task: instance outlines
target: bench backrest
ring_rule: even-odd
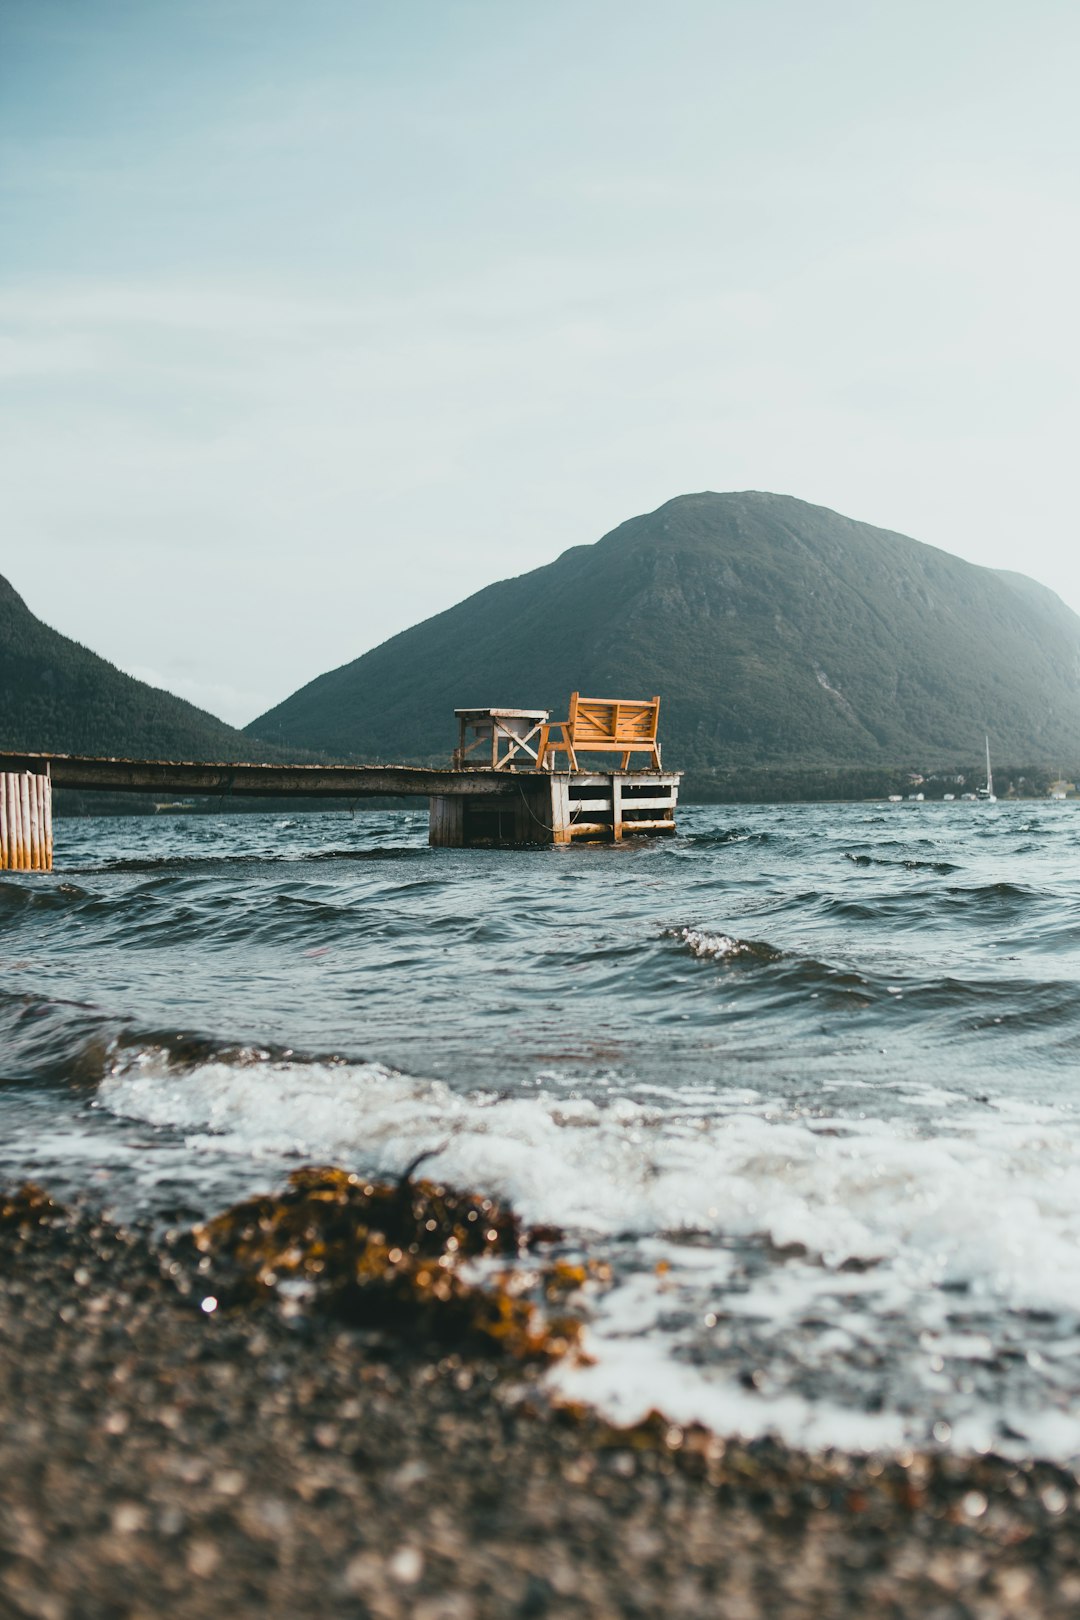
[[[568,719],[569,737],[574,747],[584,750],[600,745],[631,747],[635,745],[647,747],[656,742],[660,699],[656,696],[649,700],[614,700],[583,698],[576,692],[571,695]]]

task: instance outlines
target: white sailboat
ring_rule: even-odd
[[[993,787],[993,781],[990,760],[988,734],[986,740],[986,786],[976,789],[976,798],[981,802],[997,802]]]

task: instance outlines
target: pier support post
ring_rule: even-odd
[[[622,841],[623,835],[622,784],[620,776],[613,775],[611,787],[612,795],[612,833],[613,841]]]
[[[571,817],[569,797],[569,777],[552,774],[550,778],[550,810],[551,842],[557,845],[568,845],[571,841]]]
[[[459,796],[432,796],[429,801],[429,845],[433,847],[462,847],[464,840],[463,816],[464,800]]]
[[[0,772],[0,870],[23,871],[51,871],[53,866],[51,781],[48,773]]]

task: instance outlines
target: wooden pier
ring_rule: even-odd
[[[286,764],[136,760],[0,750],[0,870],[52,870],[52,788],[147,795],[328,799],[355,803],[364,798],[420,796],[429,800],[429,844],[438,847],[569,845],[577,840],[620,842],[628,837],[674,834],[680,773],[662,771],[658,731],[660,700],[591,699],[572,693],[567,721],[550,722],[550,711],[494,707],[458,709],[459,738],[450,769],[394,765]],[[619,754],[621,768],[599,772],[579,769],[578,753]],[[652,769],[628,769],[633,753],[647,753]],[[562,773],[554,769],[557,754],[565,753],[569,769]]]
[[[314,765],[138,760],[0,750],[0,870],[52,870],[52,792],[54,788],[157,796],[322,799],[348,804],[374,797],[421,797],[430,800],[429,842],[438,847],[545,844],[564,845],[587,840],[620,841],[629,836],[673,834],[680,773],[655,771],[554,771],[489,767],[445,769],[390,765]]]

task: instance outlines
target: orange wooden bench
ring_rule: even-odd
[[[621,769],[628,770],[631,752],[648,752],[656,769],[662,766],[657,734],[660,698],[656,696],[649,700],[615,700],[583,698],[575,691],[571,696],[567,721],[546,724],[541,727],[537,758],[538,768],[554,769],[556,752],[566,752],[569,770],[578,770],[578,752],[616,752],[622,754]],[[556,731],[562,735],[557,742],[553,736]]]

